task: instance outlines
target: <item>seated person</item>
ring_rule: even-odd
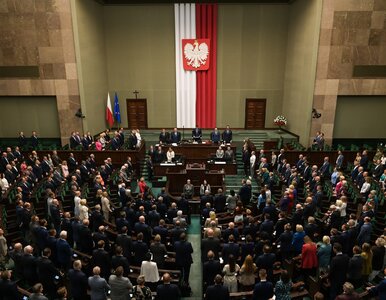
[[[217,128],[215,128],[214,131],[211,132],[211,134],[210,138],[213,143],[219,143],[221,140],[221,135]]]
[[[167,162],[173,162],[175,158],[175,153],[171,147],[170,146],[166,154],[167,158]]]
[[[220,145],[216,152],[216,157],[217,159],[221,159],[224,158],[224,151]]]
[[[202,131],[198,126],[197,124],[196,127],[196,128],[192,130],[192,137],[195,142],[201,142],[202,136]]]
[[[233,161],[234,159],[234,153],[230,146],[228,146],[226,152],[225,150],[224,156],[225,160],[229,161]]]
[[[154,154],[154,162],[157,163],[163,163],[161,162],[165,161],[165,155],[162,150],[162,148],[160,145],[157,149],[157,150]]]

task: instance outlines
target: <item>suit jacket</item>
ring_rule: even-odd
[[[93,266],[99,266],[101,270],[101,277],[108,279],[110,275],[111,269],[111,260],[108,252],[103,249],[98,248],[93,251],[92,257],[92,261],[91,261]]]
[[[349,257],[345,254],[338,254],[331,260],[329,276],[331,284],[332,285],[336,287],[342,286],[346,280],[346,276],[348,268],[349,262]]]
[[[222,285],[211,285],[206,289],[205,298],[207,300],[218,300],[216,299],[226,300],[230,299],[229,291],[228,288]]]
[[[138,240],[133,242],[134,261],[137,265],[140,265],[145,258],[146,255],[148,251],[148,247],[146,243],[142,241],[138,241]]]
[[[155,242],[150,245],[150,251],[153,255],[153,261],[157,263],[158,268],[163,268],[164,266],[165,261],[165,257],[163,256],[167,255],[167,250],[164,244],[163,244],[159,242]]]
[[[124,270],[123,276],[128,276],[128,275],[130,272],[130,268],[129,263],[127,258],[123,256],[113,256],[111,260],[111,266],[114,271],[118,266],[122,266]]]
[[[348,265],[347,276],[348,280],[356,280],[361,279],[362,275],[362,272],[364,261],[363,257],[359,254],[357,255],[355,255],[351,258],[350,259]]]
[[[180,132],[174,133],[176,132],[172,132],[170,135],[170,142],[173,143],[179,143],[181,140],[181,136]]]
[[[232,132],[230,129],[229,131],[225,130],[222,135],[222,138],[225,143],[230,143],[232,140]]]
[[[38,279],[37,276],[36,268],[37,264],[37,258],[32,255],[24,254],[21,259],[21,267],[23,275],[23,276],[27,281],[29,284],[33,284],[37,282]]]
[[[58,271],[55,267],[53,263],[49,258],[45,257],[40,257],[37,261],[37,268],[38,278],[39,282],[41,282],[47,291],[49,286],[55,290],[54,278],[55,276],[59,276],[59,272]]]
[[[218,212],[223,212],[225,211],[226,197],[224,194],[216,194],[214,198],[214,207],[217,213]]]
[[[202,130],[200,128],[196,128],[192,130],[192,138],[195,140],[200,140],[202,137]]]
[[[177,285],[173,284],[161,284],[157,286],[157,295],[156,299],[163,300],[176,300],[180,299],[180,291]]]
[[[276,257],[274,253],[265,253],[261,255],[256,259],[256,265],[258,269],[266,269],[268,276],[268,278],[271,278],[273,274],[273,265],[276,259]]]
[[[69,266],[71,264],[72,250],[70,246],[66,240],[62,239],[58,239],[56,247],[57,249],[57,259],[60,264],[63,265]]]
[[[159,136],[159,141],[164,144],[165,144],[169,143],[170,137],[169,133],[167,132],[166,131],[163,135],[162,131]]]
[[[261,281],[255,285],[253,293],[253,300],[267,300],[273,297],[273,285],[271,282],[265,281]]]
[[[131,253],[133,249],[133,245],[131,237],[126,234],[118,234],[116,241],[116,244],[122,247],[123,249],[123,255],[127,258],[130,263],[131,260]]]
[[[240,254],[240,248],[238,244],[233,242],[231,243],[227,243],[223,245],[222,253],[222,257],[224,261],[224,264],[227,264],[229,259],[229,255],[233,255],[235,258],[237,260]]]
[[[92,235],[90,229],[86,226],[82,225],[80,226],[79,227],[79,232],[78,230],[79,236],[79,245],[80,251],[84,252],[85,253],[90,254],[92,253],[93,245],[94,247],[93,242]]]
[[[93,276],[88,278],[88,284],[90,288],[90,290],[91,300],[106,300],[107,298],[106,293],[109,288],[110,290],[110,287],[105,279],[99,276]]]
[[[221,274],[222,270],[220,262],[217,260],[207,260],[203,265],[203,281],[208,285],[209,285],[213,284],[215,276],[218,274]]]
[[[115,275],[111,275],[109,279],[109,283],[111,287],[111,296],[110,294],[111,299],[118,300],[128,300],[132,298],[130,296],[129,298],[129,293],[132,288],[132,284],[130,280],[126,277],[118,277]]]
[[[11,300],[20,299],[16,283],[10,280],[1,280],[0,283],[0,299],[5,300]]]
[[[208,238],[210,237],[203,239],[201,243],[201,257],[202,261],[207,261],[207,254],[209,250],[212,250],[214,252],[215,258],[216,259],[218,259],[220,250],[221,249],[220,245],[220,241],[216,238]]]
[[[192,256],[193,250],[192,245],[190,242],[184,241],[178,241],[174,243],[174,247],[176,254],[176,256],[175,261],[177,266],[181,266],[181,267],[192,264],[193,263]]]
[[[358,244],[361,246],[364,243],[369,243],[371,239],[372,225],[373,224],[369,223],[367,224],[363,224],[357,237]]]
[[[72,296],[77,298],[78,299],[87,299],[87,295],[88,283],[87,277],[82,271],[78,270],[70,269],[68,273],[69,282]]]

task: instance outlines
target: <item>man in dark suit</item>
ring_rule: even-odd
[[[384,278],[377,286],[368,287],[367,289],[370,297],[373,297],[378,296],[380,300],[381,299],[386,299],[386,268],[385,266],[383,272],[385,277]]]
[[[35,150],[38,148],[39,142],[39,141],[36,131],[32,131],[32,134],[30,139],[30,143],[31,147]]]
[[[159,143],[162,144],[167,144],[169,143],[170,137],[169,133],[164,129],[163,128],[159,136]]]
[[[7,270],[3,270],[1,275],[0,288],[0,295],[1,299],[5,300],[9,300],[20,299],[16,283],[17,282],[11,281],[11,271]]]
[[[150,242],[151,234],[151,229],[145,222],[145,218],[144,216],[140,216],[138,220],[140,221],[136,223],[135,222],[134,230],[136,234],[141,233],[143,234],[143,238],[146,243],[148,243]]]
[[[273,285],[271,282],[267,281],[267,273],[265,269],[261,269],[260,268],[259,273],[260,282],[257,283],[254,288],[253,293],[253,300],[267,300],[273,297]]]
[[[237,260],[240,255],[240,248],[238,244],[236,242],[235,244],[235,239],[233,235],[234,234],[231,234],[228,239],[228,243],[225,243],[223,246],[222,252],[222,256],[224,263],[224,264],[228,264],[229,256],[232,255]]]
[[[127,234],[128,230],[129,229],[125,226],[123,226],[121,230],[122,233],[117,235],[116,244],[123,248],[123,254],[128,260],[130,264],[131,259],[131,255],[133,247],[133,245],[131,237]]]
[[[67,161],[68,165],[68,169],[70,173],[74,171],[76,168],[78,164],[78,163],[75,158],[73,153],[71,152],[69,155],[69,157]]]
[[[59,206],[59,201],[56,199],[55,198],[52,202],[52,203],[49,208],[50,210],[52,224],[57,232],[60,232],[61,228],[60,229],[61,221],[61,212]]]
[[[329,277],[331,285],[330,292],[330,299],[335,299],[336,296],[342,293],[342,287],[345,281],[349,263],[349,257],[345,254],[342,253],[342,246],[338,243],[334,243],[333,248],[335,254],[335,258],[334,256],[331,261],[330,268]]]
[[[148,251],[148,247],[146,243],[143,240],[143,232],[142,234],[141,232],[137,234],[137,240],[133,242],[134,263],[134,264],[138,266],[141,265],[142,261],[145,260],[145,257]]]
[[[348,265],[347,276],[347,280],[354,285],[355,288],[359,288],[362,284],[362,272],[364,261],[363,257],[361,255],[361,248],[358,246],[354,246],[352,251],[353,251],[354,256],[350,258]]]
[[[175,261],[177,266],[181,269],[184,282],[188,285],[189,285],[189,277],[191,264],[193,263],[192,256],[193,250],[192,245],[190,242],[186,241],[186,235],[185,233],[181,233],[180,238],[180,240],[175,242],[174,244],[174,248],[176,253]]]
[[[79,246],[79,250],[87,254],[91,254],[92,253],[93,245],[93,241],[91,232],[89,228],[89,220],[85,219],[84,221],[83,219],[83,224],[80,226],[78,231],[79,237],[79,243],[77,243],[77,246]]]
[[[100,275],[107,280],[109,278],[111,271],[111,260],[108,252],[104,249],[105,245],[105,241],[101,240],[99,241],[98,242],[98,248],[93,251],[92,258],[91,262],[93,267],[99,266],[101,271]]]
[[[215,143],[217,144],[221,142],[221,135],[217,128],[214,128],[214,132],[213,130],[210,135],[210,140],[213,142],[211,143]]]
[[[250,181],[247,182],[244,178],[242,181],[242,185],[239,191],[239,197],[240,199],[243,203],[245,205],[249,204],[250,198],[251,200],[252,193],[252,189],[251,184],[249,184]]]
[[[178,144],[181,140],[181,134],[182,133],[178,132],[177,128],[174,128],[172,133],[170,135],[170,141],[171,143],[175,143]]]
[[[80,142],[77,137],[75,132],[74,130],[71,134],[70,141],[70,149],[71,149],[75,150],[80,144]]]
[[[51,250],[49,248],[45,248],[41,257],[37,259],[37,267],[38,281],[43,284],[45,291],[50,299],[54,298],[56,294],[56,288],[55,281],[59,279],[60,272],[55,268],[53,263],[50,259],[51,254]]]
[[[223,193],[223,190],[220,188],[219,188],[217,193],[214,198],[214,207],[217,213],[226,211],[225,210],[226,201],[226,197]]]
[[[94,245],[98,245],[99,241],[102,240],[104,241],[104,249],[109,252],[111,248],[110,242],[105,231],[106,230],[105,226],[102,225],[98,227],[98,231],[93,233],[92,235],[94,243]]]
[[[81,271],[82,265],[81,261],[79,260],[75,260],[73,264],[73,269],[70,269],[68,273],[69,284],[71,291],[72,296],[74,300],[80,300],[87,299],[87,293],[88,285],[87,276]]]
[[[381,162],[381,160],[377,159],[373,171],[373,177],[375,180],[379,180],[382,175],[384,171],[384,168]]]
[[[123,255],[123,250],[121,246],[117,246],[116,249],[116,255],[113,256],[111,260],[111,266],[113,270],[117,270],[115,269],[120,266],[123,268],[123,276],[128,276],[128,275],[130,272],[130,268],[128,259],[124,256]]]
[[[182,226],[181,228],[181,223],[178,219],[175,223],[175,227],[170,230],[170,235],[173,243],[180,240],[181,234],[185,232],[185,230]]]
[[[256,261],[256,265],[258,269],[264,269],[269,280],[273,280],[273,270],[274,264],[276,260],[276,255],[271,251],[271,247],[267,245],[266,244],[263,248],[263,254],[257,257]]]
[[[163,300],[176,300],[180,299],[180,291],[177,285],[173,284],[171,284],[171,278],[169,273],[165,273],[162,277],[163,282],[164,283],[157,286],[157,295],[156,299]]]
[[[221,274],[222,269],[219,261],[214,259],[214,254],[212,250],[207,253],[207,257],[208,261],[206,261],[203,265],[203,275],[204,289],[214,282],[215,277],[217,274]]]
[[[211,250],[214,254],[214,258],[218,260],[220,249],[221,249],[220,245],[220,241],[216,238],[214,238],[214,233],[212,229],[208,229],[207,231],[207,235],[208,237],[202,240],[201,245],[201,258],[204,263],[207,259],[206,253],[207,254]]]
[[[130,134],[128,138],[129,149],[134,150],[136,149],[137,141],[136,130],[133,129]]]
[[[70,268],[72,255],[72,250],[66,239],[67,239],[67,233],[66,231],[62,231],[61,233],[60,231],[60,237],[57,242],[56,249],[57,247],[57,260],[59,265],[63,270],[67,270]]]
[[[231,132],[230,127],[231,126],[227,125],[225,130],[224,131],[222,135],[222,140],[226,143],[231,143],[232,141],[232,130]]]
[[[166,239],[169,233],[168,234],[168,230],[165,225],[165,220],[163,219],[161,219],[158,226],[154,227],[153,232],[154,235],[158,234],[162,237],[161,238],[162,243],[166,243]]]
[[[38,279],[37,276],[36,268],[37,264],[37,259],[33,255],[33,250],[32,246],[29,245],[24,248],[24,254],[21,259],[21,266],[23,277],[26,280],[29,285],[32,285],[36,283]]]
[[[222,279],[221,275],[217,274],[215,277],[214,282],[216,284],[207,287],[205,294],[205,300],[216,300],[220,299],[222,300],[226,300],[230,299],[229,291],[228,288],[222,285]]]
[[[201,142],[202,136],[202,132],[201,128],[197,127],[199,126],[197,124],[196,126],[192,131],[192,137],[193,141],[197,142]]]

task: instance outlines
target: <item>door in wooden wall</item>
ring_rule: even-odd
[[[147,103],[146,99],[127,99],[127,108],[128,128],[131,129],[146,129],[148,128],[147,117]]]
[[[265,127],[265,123],[266,103],[266,99],[246,99],[245,112],[245,129],[264,129]]]

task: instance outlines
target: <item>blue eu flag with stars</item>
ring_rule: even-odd
[[[120,124],[121,123],[121,119],[119,103],[117,94],[115,91],[114,104],[114,117],[117,122],[118,123]]]

